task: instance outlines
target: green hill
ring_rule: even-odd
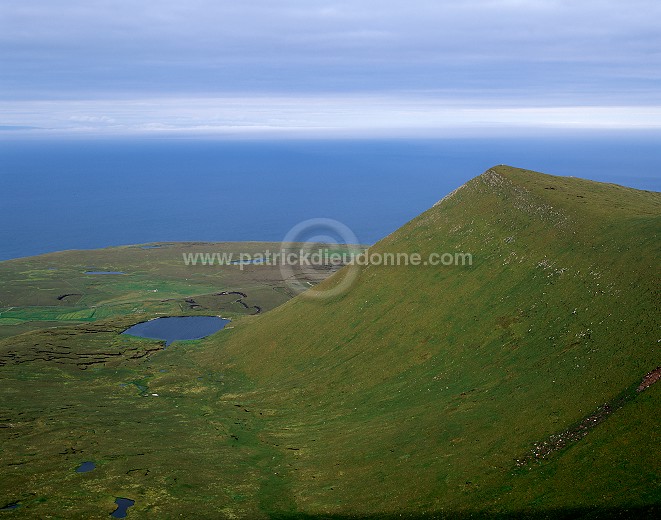
[[[472,266],[367,266],[349,292],[330,301],[296,298],[261,318],[243,322],[198,355],[206,362],[221,367],[229,364],[249,377],[255,390],[243,404],[270,412],[263,433],[286,457],[275,470],[283,474],[295,509],[310,513],[389,513],[544,510],[580,508],[628,508],[661,503],[658,409],[661,385],[635,393],[645,374],[661,365],[659,346],[659,233],[661,229],[661,198],[659,194],[500,166],[487,171],[370,249],[370,253],[405,252],[421,254],[466,252],[472,254]],[[543,450],[534,446],[548,441],[553,449]],[[341,272],[324,284],[336,284]]]
[[[116,496],[135,499],[128,517],[258,518],[482,518],[539,517],[558,518],[655,518],[661,503],[659,397],[659,263],[661,194],[498,166],[477,177],[368,250],[370,255],[419,254],[422,265],[366,265],[347,292],[325,299],[297,297],[262,315],[241,317],[229,328],[201,341],[185,342],[146,357],[128,356],[123,362],[79,371],[74,365],[35,360],[0,367],[0,468],[0,499],[21,505],[2,516],[107,518]],[[22,350],[57,340],[71,348],[120,348],[129,353],[147,350],[156,342],[116,335],[130,315],[89,324],[27,333],[0,342],[16,360]],[[342,283],[347,267],[309,291],[321,292]],[[466,254],[458,265],[424,265],[424,260]],[[92,459],[99,467],[89,474],[75,474],[73,468]]]

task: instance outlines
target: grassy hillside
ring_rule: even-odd
[[[654,517],[661,503],[659,399],[661,386],[656,384],[659,364],[659,233],[661,229],[661,195],[501,166],[487,171],[370,249],[370,253],[472,254],[472,265],[365,266],[349,291],[331,299],[295,298],[265,314],[238,318],[233,327],[200,341],[183,343],[145,357],[139,355],[155,342],[115,335],[131,318],[119,315],[93,324],[30,333],[49,343],[43,334],[59,334],[75,348],[99,348],[102,343],[125,354],[123,360],[83,370],[38,359],[0,367],[0,469],[0,499],[21,505],[2,516],[107,518],[116,496],[133,498],[129,517],[266,518],[573,517]],[[36,338],[25,333],[0,344],[16,353],[33,348]],[[76,475],[74,467],[86,460],[97,461],[96,471]],[[312,289],[321,291],[341,282],[344,270]]]
[[[502,166],[486,172],[372,248],[370,252],[448,253],[465,252],[473,255],[473,266],[365,267],[352,290],[331,301],[292,300],[264,317],[242,323],[214,342],[216,347],[198,353],[203,362],[222,367],[230,364],[253,380],[257,392],[244,398],[252,407],[270,409],[264,435],[288,457],[278,469],[291,484],[292,503],[301,511],[313,513],[350,513],[499,510],[612,507],[624,508],[661,502],[658,409],[660,388],[652,386],[639,396],[633,391],[645,374],[659,366],[659,233],[661,229],[661,196],[577,179],[555,177]],[[623,393],[628,397],[585,437],[541,458],[529,457],[534,446],[577,425]]]

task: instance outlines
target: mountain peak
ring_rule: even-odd
[[[321,302],[297,298],[250,323],[240,323],[216,345],[198,354],[207,366],[232,366],[256,385],[249,395],[255,405],[273,411],[267,430],[275,445],[303,446],[290,477],[291,493],[308,512],[331,510],[337,499],[366,511],[405,511],[422,507],[431,511],[471,507],[512,511],[526,503],[547,511],[567,503],[614,508],[646,495],[655,483],[645,456],[655,452],[653,425],[656,385],[636,396],[643,377],[658,366],[655,268],[658,262],[659,213],[651,214],[660,195],[574,178],[552,176],[499,164],[460,187],[430,209],[369,249],[370,254],[418,254],[422,260],[470,255],[470,263],[365,266],[347,293]],[[586,437],[579,425],[593,431]]]

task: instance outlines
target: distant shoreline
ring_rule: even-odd
[[[176,241],[154,242],[139,244],[112,245],[106,247],[92,248],[66,249],[46,252],[44,253],[0,260],[0,264],[7,262],[23,261],[32,258],[42,258],[55,255],[68,254],[84,254],[104,252],[119,252],[129,250],[140,250],[144,251],[163,250],[174,247],[179,248],[183,247],[202,248],[209,250],[223,249],[242,250],[238,245],[244,246],[251,251],[256,248],[260,249],[279,250],[282,242],[246,240],[248,241],[224,241],[220,242],[212,241]],[[349,244],[348,246],[362,248],[367,247],[371,244]],[[298,242],[293,245],[298,248],[302,245],[316,243],[318,242]],[[330,245],[340,247],[346,247],[345,244],[331,244]]]

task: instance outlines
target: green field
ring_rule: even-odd
[[[65,324],[84,323],[121,316],[143,315],[145,319],[160,315],[219,314],[232,318],[255,313],[257,306],[263,313],[290,299],[297,292],[282,281],[278,265],[187,265],[182,255],[200,252],[240,255],[255,255],[264,251],[280,249],[280,243],[169,243],[118,247],[100,250],[62,252],[0,263],[0,338],[12,336],[22,332]],[[313,284],[327,277],[332,269],[322,266],[303,279]],[[108,271],[126,273],[121,275],[87,275],[86,271]],[[218,295],[222,292],[243,292],[245,299],[233,294]],[[345,246],[336,246],[334,250],[347,251]]]
[[[405,518],[657,518],[661,504],[660,385],[641,383],[661,366],[659,295],[661,194],[499,166],[484,173],[370,249],[370,253],[471,253],[472,265],[364,266],[350,290],[330,299],[290,298],[275,269],[269,279],[260,268],[181,267],[167,251],[184,245],[147,250],[131,247],[93,252],[70,252],[2,263],[1,321],[6,337],[0,341],[0,505],[19,503],[18,508],[0,513],[8,518],[107,518],[118,496],[136,500],[127,518],[354,519]],[[268,313],[235,312],[232,326],[203,340],[176,343],[164,351],[160,342],[119,335],[129,324],[161,314],[230,313],[236,304],[214,301],[212,294],[239,289]],[[111,281],[81,274],[88,267],[129,273]],[[309,290],[322,291],[342,282],[346,268]],[[83,461],[95,461],[97,468],[87,474],[74,471]],[[53,303],[63,293],[81,293],[76,301]],[[189,297],[200,301],[202,311],[184,305]]]

